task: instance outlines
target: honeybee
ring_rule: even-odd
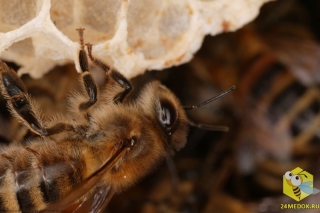
[[[286,181],[292,188],[295,196],[300,199],[301,195],[301,191],[307,194],[316,194],[320,192],[320,190],[312,187],[310,186],[314,183],[310,181],[304,182],[303,179],[303,175],[306,179],[307,178],[306,174],[303,174],[304,170],[303,170],[297,174],[292,174],[292,172],[291,171],[287,171],[285,174]]]
[[[186,115],[185,110],[192,110],[210,102],[232,91],[234,87],[225,92],[198,105],[187,107],[183,107],[179,101],[171,91],[157,81],[149,83],[142,91],[139,97],[133,101],[128,102],[126,98],[133,88],[128,80],[116,70],[110,70],[108,66],[92,56],[92,44],[86,44],[87,52],[83,40],[83,29],[78,29],[80,40],[79,62],[81,71],[80,81],[81,91],[73,94],[69,99],[69,114],[62,116],[56,116],[50,120],[44,119],[40,112],[38,104],[28,95],[26,87],[17,74],[4,63],[0,61],[0,85],[1,91],[7,102],[9,110],[16,118],[33,132],[41,137],[30,141],[27,145],[12,145],[2,149],[0,153],[0,172],[1,176],[0,195],[0,211],[4,212],[59,211],[63,210],[69,212],[99,212],[104,208],[115,192],[119,192],[130,186],[155,167],[161,159],[184,147],[187,139],[188,124],[204,128],[225,130],[225,128],[196,124],[189,120]],[[107,84],[100,91],[90,73],[88,58],[96,65],[106,72]]]

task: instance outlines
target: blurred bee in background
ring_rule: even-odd
[[[228,84],[236,84],[238,88],[233,95],[233,100],[228,103],[233,112],[237,130],[231,140],[235,140],[235,146],[230,148],[234,153],[234,166],[229,175],[229,181],[224,190],[242,199],[250,200],[269,196],[282,194],[282,177],[285,172],[298,166],[304,169],[317,173],[315,166],[319,159],[320,147],[320,92],[319,88],[320,72],[320,46],[308,24],[308,15],[298,1],[280,1],[269,3],[263,7],[259,16],[256,20],[239,31],[218,36],[205,42],[203,50],[199,52],[194,63],[201,63],[211,75],[212,82],[222,89]]]

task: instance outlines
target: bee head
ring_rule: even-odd
[[[161,134],[166,144],[165,145],[171,149],[175,150],[179,150],[184,147],[187,141],[188,125],[188,120],[184,110],[180,102],[172,92],[164,86],[157,81],[148,84],[144,89],[140,97],[140,102],[147,115],[151,117]]]

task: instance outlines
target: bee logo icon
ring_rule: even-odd
[[[283,190],[284,194],[285,194],[297,201],[299,201],[305,198],[310,195],[320,192],[320,190],[316,188],[313,188],[313,175],[302,169],[298,167],[292,171],[288,171],[284,174],[283,179]]]

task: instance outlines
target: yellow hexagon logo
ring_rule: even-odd
[[[297,201],[300,201],[312,194],[317,194],[320,190],[313,188],[313,175],[306,171],[298,167],[291,171],[287,171],[283,176],[283,193],[288,196]]]

